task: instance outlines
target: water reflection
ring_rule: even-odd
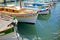
[[[59,18],[58,19],[59,23],[58,24],[59,26],[57,34],[54,34],[58,36],[55,37],[55,40],[60,40],[60,16],[58,16]]]
[[[48,15],[38,15],[38,20],[48,20],[50,18],[50,14],[46,14]]]
[[[35,28],[35,26],[36,25],[32,24],[20,23],[18,23],[18,32],[20,35],[22,39],[22,40],[26,40],[24,39],[29,40],[39,40],[40,38]]]

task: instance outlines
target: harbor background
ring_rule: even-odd
[[[57,2],[57,3],[53,5],[51,9],[50,14],[46,15],[39,15],[37,20],[36,23],[37,24],[33,24],[21,23],[19,21],[17,28],[18,28],[17,31],[18,32],[20,37],[18,37],[22,40],[60,40],[60,35],[59,37],[60,33],[60,2]],[[9,4],[9,5],[14,3],[14,2],[10,3],[6,3],[8,4]],[[15,3],[17,4],[18,6],[19,4],[16,3],[18,3],[20,2]],[[59,1],[60,1],[60,0],[57,0]],[[3,39],[2,38],[2,40],[3,40]]]

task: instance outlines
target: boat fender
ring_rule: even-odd
[[[14,26],[17,26],[18,21],[16,17],[14,16],[13,20]]]

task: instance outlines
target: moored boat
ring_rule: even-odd
[[[49,14],[51,7],[50,3],[46,3],[34,2],[23,2],[24,4],[23,8],[32,9],[38,11],[38,14]]]
[[[13,23],[13,19],[12,18],[11,19],[9,15],[9,17],[4,15],[5,16],[1,15],[0,16],[0,40],[3,36],[4,37],[13,33],[14,33],[14,25],[11,23]]]
[[[11,15],[12,16],[16,16],[19,22],[25,22],[32,23],[36,23],[37,17],[38,15],[36,10],[34,10],[23,8],[19,9],[21,8],[14,6],[10,6],[12,7],[0,7],[1,10],[0,11],[1,12],[5,14]]]

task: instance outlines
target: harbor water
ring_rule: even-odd
[[[53,6],[52,7],[50,13],[51,14],[45,15],[39,15],[37,20],[36,23],[37,24],[32,24],[22,23],[18,23],[18,32],[20,35],[21,40],[60,40],[59,34],[60,36],[59,32],[60,34],[60,10],[59,12],[60,8],[60,3],[57,3]]]

